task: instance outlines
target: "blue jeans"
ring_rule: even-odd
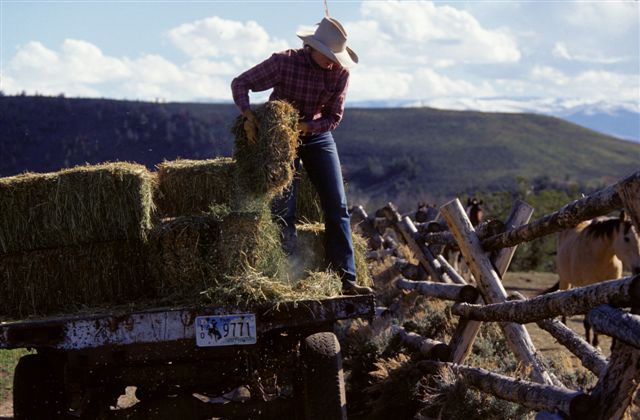
[[[354,253],[350,225],[350,219],[337,148],[330,131],[301,137],[302,143],[298,149],[298,155],[294,162],[297,173],[302,162],[313,185],[318,193],[323,211],[325,223],[325,252],[332,269],[339,274],[343,282],[355,283],[356,277]],[[295,241],[297,175],[290,188],[274,201],[272,208],[273,213],[281,219],[285,250],[287,250],[287,240]]]

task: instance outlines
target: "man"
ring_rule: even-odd
[[[348,67],[355,65],[359,58],[346,44],[347,36],[345,30],[337,20],[326,17],[318,25],[315,31],[296,33],[303,40],[303,48],[275,53],[268,59],[243,73],[233,80],[231,85],[234,101],[245,118],[244,128],[250,143],[257,139],[258,124],[249,104],[249,90],[256,92],[274,88],[269,100],[286,100],[296,108],[300,115],[298,126],[301,142],[294,165],[298,171],[302,162],[319,195],[324,214],[326,242],[325,251],[333,269],[340,274],[343,286],[343,294],[372,294],[371,288],[356,285],[355,261],[346,199],[337,149],[331,133],[338,125],[342,118],[349,77]],[[292,187],[274,203],[274,213],[282,219],[285,251],[291,252],[295,239],[296,180]]]

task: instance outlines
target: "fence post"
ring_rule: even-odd
[[[491,262],[486,256],[480,242],[459,200],[455,199],[441,207],[441,211],[454,235],[462,253],[477,281],[480,290],[486,302],[491,303],[503,302],[507,300],[507,294]],[[531,368],[531,377],[535,381],[552,385],[553,381],[536,356],[535,348],[525,327],[514,323],[500,323],[508,343],[516,356],[526,366]]]
[[[638,378],[640,378],[640,350],[617,340],[614,350],[611,355],[609,363],[605,372],[601,377],[591,395],[596,399],[598,410],[595,410],[591,418],[596,419],[621,419],[629,406],[634,393],[638,385]]]
[[[450,342],[450,346],[453,352],[452,358],[454,363],[462,363],[472,350],[472,345],[480,329],[481,322],[471,320],[462,316]],[[522,201],[517,201],[505,225],[507,229],[512,229],[527,223],[530,219],[533,212],[533,207]],[[505,274],[517,247],[517,245],[510,248],[502,248],[495,257],[493,261],[498,273],[501,277]]]
[[[630,216],[639,234],[640,232],[640,171],[630,176],[617,185],[617,191],[625,208]]]

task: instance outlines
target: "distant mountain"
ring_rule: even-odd
[[[622,139],[640,143],[640,112],[631,110],[638,106],[630,104],[615,106],[605,103],[598,102],[586,104],[575,104],[570,101],[533,98],[516,99],[500,98],[487,98],[487,99],[467,101],[463,99],[443,102],[435,105],[443,105],[446,109],[467,110],[472,109],[487,112],[496,112],[505,110],[516,113],[533,113],[557,117],[608,135]],[[433,104],[429,101],[403,100],[377,100],[351,103],[354,108],[393,108],[428,107]],[[443,108],[442,106],[436,106],[436,108]]]
[[[576,109],[559,116],[562,118],[585,127],[620,138],[640,143],[640,113],[630,111],[622,109],[613,110],[610,112],[604,112],[587,108],[588,109]]]
[[[530,114],[447,111],[428,108],[399,108],[379,109],[349,108],[335,134],[350,194],[356,200],[417,200],[421,197],[447,197],[479,190],[513,189],[523,177],[539,185],[552,185],[588,189],[612,182],[637,169],[640,161],[640,144],[625,141],[552,117]],[[73,99],[57,97],[0,96],[0,177],[27,171],[46,172],[80,164],[119,160],[139,162],[151,167],[165,159],[185,158],[199,159],[232,155],[233,141],[229,128],[239,111],[231,104],[154,103],[97,99]]]

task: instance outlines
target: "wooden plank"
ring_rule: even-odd
[[[459,245],[460,249],[472,272],[478,284],[479,290],[487,303],[498,303],[506,301],[507,295],[500,278],[493,265],[487,256],[460,202],[456,199],[442,206],[441,211]],[[508,343],[516,358],[526,366],[531,368],[531,378],[537,382],[551,384],[552,380],[542,364],[537,358],[535,348],[527,331],[522,325],[504,322],[499,324],[503,330]]]

